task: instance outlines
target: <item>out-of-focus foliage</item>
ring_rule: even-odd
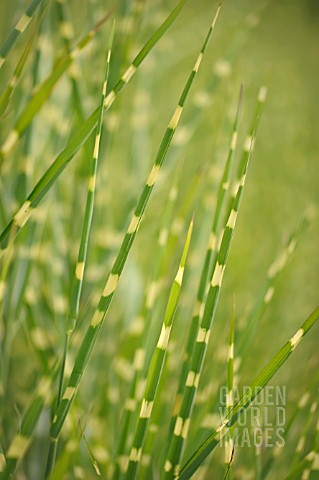
[[[134,357],[145,339],[147,367],[160,332],[169,295],[191,218],[194,213],[194,228],[182,289],[168,346],[168,350],[137,478],[158,478],[166,458],[171,419],[187,337],[216,204],[218,188],[227,157],[241,83],[244,90],[235,171],[254,113],[259,87],[266,83],[268,92],[254,145],[248,174],[195,405],[182,464],[218,424],[219,389],[227,379],[227,346],[232,309],[235,316],[235,349],[246,343],[243,361],[235,372],[235,383],[248,386],[264,366],[318,304],[319,264],[318,246],[319,56],[319,9],[316,0],[277,1],[227,0],[224,4],[165,161],[77,395],[61,434],[53,478],[95,478],[97,466],[104,479],[119,471],[119,444],[126,411],[132,412],[123,456],[127,458],[144,390],[135,385],[135,399],[130,397],[134,375]],[[104,1],[96,0],[46,1],[40,3],[27,29],[18,37],[0,71],[0,111],[0,231],[4,230],[35,185],[70,139],[80,131],[86,118],[99,106],[107,48],[114,18],[115,30],[108,83],[109,93],[151,34],[159,27],[176,4],[165,0]],[[81,234],[94,141],[92,134],[43,198],[15,239],[14,224],[0,259],[1,343],[1,405],[0,446],[5,454],[21,426],[21,418],[44,380],[56,375],[46,387],[48,395],[24,459],[18,464],[16,478],[43,478],[49,441],[50,419],[58,389],[56,360],[61,359],[72,285]],[[138,199],[185,82],[195,62],[218,3],[205,0],[188,0],[174,23],[162,37],[104,115],[97,178],[95,204],[78,321],[70,342],[65,371],[68,377]],[[285,478],[299,462],[295,450],[302,435],[306,440],[299,459],[319,443],[309,407],[301,408],[285,440],[286,444],[274,462],[270,448],[261,449],[261,474],[254,448],[236,448],[231,473],[233,479],[266,478],[267,465],[272,464],[266,479]],[[287,388],[286,421],[293,417],[301,397],[309,391],[308,407],[318,400],[318,325],[271,381]],[[277,257],[288,251],[287,262],[274,282],[272,299],[256,313],[256,329],[247,337],[250,314],[264,295],[268,269]],[[0,3],[0,42],[1,46],[30,2],[5,0]],[[200,478],[224,478],[224,451],[218,448],[206,462],[207,470],[196,474]],[[48,77],[52,83],[45,93],[39,111],[28,103]],[[94,32],[77,55],[70,54],[93,28]],[[143,320],[150,325],[148,334],[143,333]],[[18,119],[26,119],[22,129]]]

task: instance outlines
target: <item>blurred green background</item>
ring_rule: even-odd
[[[225,353],[230,317],[234,299],[238,339],[246,316],[261,290],[269,267],[306,211],[311,213],[309,225],[299,236],[295,253],[280,278],[273,299],[262,320],[242,371],[241,384],[249,384],[258,372],[317,305],[319,280],[318,228],[319,170],[319,100],[318,89],[319,67],[319,4],[316,0],[272,1],[226,0],[173,144],[146,213],[115,298],[79,395],[78,409],[85,412],[95,408],[97,415],[91,425],[98,439],[107,433],[106,447],[111,451],[116,437],[121,405],[127,394],[127,383],[121,376],[116,357],[131,363],[134,355],[133,346],[127,340],[133,320],[138,314],[154,263],[156,243],[164,208],[175,177],[178,181],[178,198],[174,209],[171,234],[175,238],[166,254],[163,282],[155,317],[162,318],[169,288],[177,265],[188,222],[194,211],[195,227],[185,285],[172,336],[171,352],[168,359],[167,375],[173,387],[189,321],[216,201],[216,192],[228,149],[240,85],[244,87],[243,107],[239,146],[244,139],[253,114],[260,85],[267,83],[268,95],[261,120],[211,339],[204,376],[208,384],[215,375],[221,383],[225,374]],[[218,3],[205,0],[189,0],[178,19],[155,48],[105,117],[97,196],[80,324],[75,335],[73,354],[84,332],[84,323],[91,315],[136,201],[187,76],[191,69]],[[91,139],[70,164],[40,208],[33,265],[18,318],[12,318],[23,329],[14,333],[11,351],[9,390],[6,409],[14,416],[14,405],[25,408],[37,377],[38,359],[32,354],[26,364],[29,348],[27,328],[29,315],[47,331],[57,354],[62,336],[85,201],[88,165],[92,144]],[[20,146],[16,147],[3,166],[1,182],[1,231],[31,187],[82,122],[75,112],[69,79],[65,74],[34,122],[26,191],[16,191],[17,171],[24,164]],[[109,85],[113,85],[145,41],[172,8],[172,1],[144,0],[139,14],[131,15],[135,2],[121,0],[117,5],[114,46]],[[83,112],[85,118],[98,104],[104,69],[106,49],[111,26],[108,20],[92,43],[75,62]],[[276,377],[273,383],[286,385],[288,398],[287,417],[293,410],[294,402],[302,395],[319,366],[318,347],[319,330],[317,325]],[[41,31],[35,42],[41,53],[39,82],[48,75],[57,55],[63,48],[52,1],[42,23]],[[73,28],[71,45],[91,28],[114,4],[108,1],[70,1],[64,3]],[[30,94],[34,52],[30,57],[6,117],[0,122],[1,138],[5,139]],[[0,3],[1,44],[28,2],[6,0]],[[19,262],[32,231],[30,224],[16,241],[10,281],[12,286],[19,281]],[[95,425],[100,413],[92,398],[94,390],[102,403],[105,396],[114,394],[117,399],[108,414],[109,424]],[[284,478],[297,437],[292,438],[283,460],[268,478]],[[252,460],[250,451],[238,457],[239,478],[249,478]],[[23,48],[21,40],[1,78],[7,79]],[[204,408],[199,400],[195,413],[195,424],[199,424],[204,411],[209,411],[209,398]],[[202,437],[194,431],[187,446],[186,459]],[[3,316],[12,317],[16,298],[4,304]],[[171,405],[174,396],[163,387],[162,394]],[[158,439],[166,438],[164,421]],[[17,425],[12,423],[7,436],[11,436]],[[111,368],[102,357],[106,349]]]

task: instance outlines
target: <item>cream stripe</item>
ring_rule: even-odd
[[[134,446],[131,450],[129,458],[130,461],[135,462],[139,462],[141,458],[142,450],[141,448],[137,450]]]
[[[160,336],[157,344],[157,348],[164,350],[168,349],[167,348],[168,343],[171,329],[171,326],[162,325],[162,328]]]
[[[135,215],[134,214],[129,225],[127,232],[129,234],[131,234],[137,231],[139,225],[140,219],[140,217],[138,217]]]
[[[25,14],[20,18],[20,19],[15,27],[15,29],[19,31],[21,33],[25,32],[24,31],[27,27],[31,20],[31,17],[30,17]]]
[[[245,152],[249,152],[253,150],[253,137],[249,136],[247,136],[244,143],[244,147],[243,147]]]
[[[301,339],[304,334],[304,331],[301,327],[296,333],[289,341],[292,347],[292,349],[296,349],[295,348],[299,343]]]
[[[63,395],[63,399],[68,401],[71,400],[75,393],[75,387],[67,387]]]
[[[198,57],[194,67],[193,70],[194,72],[198,72],[199,67],[201,63],[203,57],[203,53],[201,52]]]
[[[211,283],[212,288],[213,287],[218,286],[220,287],[221,285],[224,272],[224,266],[219,264],[217,261]]]
[[[90,192],[94,192],[95,190],[96,180],[96,176],[94,175],[92,175],[89,180],[89,183],[88,188]]]
[[[6,140],[3,145],[2,149],[1,149],[3,154],[5,154],[9,153],[15,144],[19,136],[18,132],[16,130],[12,130],[9,134]]]
[[[183,278],[184,271],[184,267],[180,266],[178,270],[177,274],[175,278],[175,281],[181,286]]]
[[[197,339],[196,341],[199,343],[208,343],[210,334],[210,330],[206,330],[205,328],[200,328],[198,332]]]
[[[95,138],[95,143],[94,147],[93,158],[96,159],[98,158],[99,149],[100,139],[100,134],[97,134]]]
[[[78,280],[82,281],[84,272],[84,262],[78,262],[76,266],[76,270],[75,275]]]
[[[141,408],[140,413],[140,418],[150,418],[153,406],[153,401],[148,401],[145,399],[143,399]]]
[[[112,90],[105,99],[104,104],[104,108],[107,108],[111,106],[115,99],[116,95],[114,91],[115,90]]]
[[[26,222],[31,214],[31,210],[30,205],[31,207],[31,202],[26,200],[14,217],[14,222],[17,226],[22,227]]]
[[[135,72],[136,71],[136,67],[134,65],[130,65],[130,66],[121,77],[124,82],[127,83]]]
[[[178,104],[169,124],[169,128],[174,130],[176,128],[180,118],[183,109],[184,108],[179,105]]]
[[[228,219],[227,224],[226,226],[230,228],[230,229],[234,229],[236,222],[237,215],[237,211],[236,211],[232,209],[230,215]]]
[[[258,101],[262,103],[265,102],[267,94],[267,88],[266,86],[262,86],[259,91],[258,97]]]
[[[116,289],[119,278],[119,275],[111,273],[108,278],[107,282],[103,291],[103,296],[106,297],[113,293]]]
[[[265,295],[264,300],[265,303],[269,303],[271,300],[273,296],[274,292],[274,287],[269,287]]]
[[[28,447],[30,439],[24,436],[18,434],[18,435],[15,436],[13,441],[10,446],[7,454],[7,458],[13,458],[17,459],[18,458],[22,458],[25,452]]]
[[[147,181],[147,185],[149,186],[153,186],[156,180],[160,169],[160,165],[154,165],[151,171]]]
[[[104,316],[104,312],[99,310],[96,310],[93,317],[91,322],[91,326],[94,328],[98,326],[102,321]]]
[[[233,132],[232,138],[231,141],[231,150],[235,150],[237,144],[238,134],[237,132]]]

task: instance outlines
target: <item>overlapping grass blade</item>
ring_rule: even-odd
[[[234,122],[228,156],[225,165],[223,174],[218,188],[216,208],[212,225],[204,262],[202,270],[197,294],[196,303],[189,330],[179,383],[175,402],[173,415],[170,428],[170,435],[171,435],[175,422],[181,399],[182,394],[189,369],[189,364],[194,345],[194,339],[197,335],[200,322],[203,311],[204,303],[207,287],[207,282],[210,272],[212,261],[216,253],[218,231],[220,224],[221,218],[225,205],[227,191],[229,187],[230,177],[237,141],[240,116],[242,99],[242,88],[241,86],[239,97],[237,110]]]
[[[285,362],[297,346],[301,340],[315,324],[319,317],[319,307],[317,307],[295,333],[262,370],[252,383],[249,392],[242,396],[240,400],[216,430],[203,443],[186,463],[183,467],[178,478],[185,480],[191,477],[196,471],[199,466],[204,460],[218,444],[220,440],[226,433],[229,428],[236,423],[239,418],[249,406],[260,392]]]
[[[16,235],[21,228],[25,225],[31,215],[33,210],[38,206],[40,202],[53,185],[65,168],[90,135],[97,124],[98,114],[98,107],[84,123],[79,130],[71,139],[68,144],[42,176],[35,186],[30,194],[17,212],[9,222],[6,227],[0,235],[0,249],[5,249],[8,243],[8,239],[11,231]],[[177,17],[187,0],[181,0],[166,19],[145,44],[142,48],[126,71],[105,99],[104,108],[107,109],[112,105],[117,95],[120,91],[130,80],[140,65]]]
[[[245,182],[247,170],[255,136],[255,133],[266,94],[264,87],[258,95],[258,102],[252,132],[247,138],[244,145],[244,151],[240,162],[238,180],[235,185],[234,191],[228,212],[226,226],[223,233],[220,247],[217,256],[214,261],[212,271],[213,272],[206,301],[203,315],[198,332],[197,336],[194,340],[194,346],[192,350],[192,355],[179,410],[176,416],[176,419],[164,468],[164,473],[163,478],[170,479],[178,475],[180,467],[180,461],[187,437],[195,399],[203,366],[212,325],[217,306],[224,272],[229,252]]]
[[[36,89],[33,95],[20,115],[13,129],[8,135],[5,142],[2,146],[0,152],[2,156],[8,155],[14,146],[31,123],[34,118],[48,99],[55,85],[75,59],[80,53],[95,37],[100,28],[102,27],[106,20],[110,18],[112,10],[100,20],[91,31],[82,38],[70,52],[61,55],[55,63],[50,74]]]
[[[3,44],[0,48],[0,70],[6,61],[10,52],[18,38],[21,36],[28,26],[32,19],[35,13],[38,8],[45,0],[33,0],[27,8],[24,13],[20,18],[15,26],[11,31],[7,38]]]
[[[189,76],[175,110],[163,137],[157,153],[155,161],[142,192],[138,200],[135,210],[108,278],[101,296],[96,310],[79,349],[77,354],[68,385],[66,389],[51,426],[50,435],[53,443],[57,441],[66,418],[77,392],[85,369],[93,348],[117,287],[121,275],[129,253],[133,243],[161,167],[173,137],[178,124],[187,98],[203,57],[203,53],[207,45],[208,41],[213,29],[214,23],[210,28],[203,47]],[[49,457],[48,463],[50,466],[51,462]],[[217,14],[214,20],[217,21]]]
[[[146,291],[141,314],[137,319],[142,325],[142,332],[139,344],[135,351],[133,365],[133,378],[130,385],[127,399],[124,405],[122,424],[119,435],[119,439],[115,457],[116,461],[113,478],[116,479],[127,463],[125,454],[125,450],[131,422],[132,416],[136,411],[138,403],[139,388],[138,387],[139,383],[144,381],[144,377],[147,375],[148,355],[147,346],[152,344],[149,341],[149,335],[152,323],[151,318],[155,303],[160,291],[161,281],[161,277],[163,266],[164,254],[166,250],[173,207],[175,203],[178,192],[176,179],[170,191],[166,208],[163,217],[163,221],[158,238],[158,244],[153,273]],[[133,340],[134,326],[134,322],[133,320],[132,331],[127,341]],[[181,172],[178,168],[177,176]]]
[[[137,424],[130,453],[128,466],[125,479],[130,480],[135,480],[137,471],[141,457],[149,421],[152,411],[160,378],[165,361],[168,345],[171,330],[181,290],[186,260],[191,238],[193,226],[193,220],[189,227],[179,267],[170,292],[164,319],[160,335],[150,363],[145,390]]]
[[[35,25],[32,33],[29,38],[23,51],[16,67],[10,81],[5,88],[0,97],[0,117],[2,117],[6,111],[11,98],[19,80],[23,72],[23,70],[29,55],[32,50],[32,46],[34,42],[39,24],[44,11],[43,8],[42,13]]]

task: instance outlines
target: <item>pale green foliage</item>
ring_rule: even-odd
[[[185,0],[171,2],[138,0],[113,3],[101,1],[5,0],[0,3],[0,315],[1,371],[0,478],[43,478],[50,475],[53,480],[102,477],[108,479],[191,478],[237,478],[276,479],[317,478],[319,434],[315,419],[318,411],[318,274],[319,270],[317,206],[318,200],[318,107],[317,80],[318,8],[315,2],[296,1],[288,8],[278,2],[226,1],[220,9],[218,2]],[[285,448],[234,447],[237,421],[254,400],[255,392],[231,401],[230,393],[245,385],[265,387],[268,382],[287,387]],[[220,387],[228,386],[226,419],[219,419]],[[225,433],[229,450],[216,448]]]

